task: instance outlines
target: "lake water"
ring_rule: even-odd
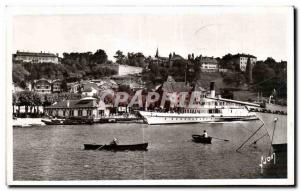
[[[216,123],[173,125],[159,125],[151,126],[140,123],[122,123],[64,126],[45,126],[13,129],[13,180],[104,180],[109,179],[113,180],[126,179],[194,179],[261,178],[259,164],[262,155],[267,157],[270,146],[270,139],[267,135],[257,142],[256,146],[249,144],[266,133],[266,129],[262,128],[239,152],[234,151],[261,125],[261,121],[249,121],[251,122],[228,123]],[[121,152],[101,151],[83,150],[83,144],[88,143],[108,144],[114,137],[118,137],[120,144],[125,144],[149,142],[148,151],[125,151]],[[206,144],[194,143],[191,139],[191,134],[202,134],[204,129],[211,136],[227,139],[230,141],[221,141],[213,138],[212,144]]]

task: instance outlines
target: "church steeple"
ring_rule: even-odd
[[[155,57],[158,58],[159,56],[158,47],[156,51]]]

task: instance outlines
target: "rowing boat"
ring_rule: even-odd
[[[84,149],[87,150],[107,150],[116,151],[133,150],[147,150],[148,144],[149,143],[143,143],[141,144],[123,145],[115,145],[111,144],[107,145],[89,144],[84,144]]]
[[[53,119],[49,121],[47,120],[40,120],[47,125],[72,125],[89,124],[93,124],[93,120],[91,119]]]
[[[202,135],[192,135],[193,141],[198,143],[211,144],[212,137],[205,137]]]

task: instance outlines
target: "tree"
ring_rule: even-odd
[[[38,109],[35,109],[42,105],[41,96],[35,92],[32,92],[32,98],[30,110],[30,112],[33,106],[34,110],[34,114],[35,113],[39,112]]]
[[[61,89],[63,92],[67,92],[68,90],[68,88],[67,83],[65,79],[63,79],[61,85]]]
[[[253,83],[252,74],[252,64],[250,60],[250,57],[248,57],[246,68],[245,76],[248,82],[248,83],[252,84]]]
[[[107,60],[107,55],[105,51],[101,49],[98,50],[93,54],[92,59],[94,63],[98,64],[102,64],[106,62]]]
[[[233,59],[234,61],[234,56],[230,54],[227,54],[221,58],[219,62],[220,68],[233,69],[235,69],[235,65]]]
[[[13,71],[12,69],[13,77],[13,82],[14,82],[20,86],[21,86],[21,82],[23,82],[27,80],[27,79],[30,75],[30,73],[24,68],[22,64],[13,64]],[[22,88],[24,88],[23,86]]]
[[[19,102],[20,106],[25,106],[25,112],[27,115],[28,111],[28,107],[33,105],[33,92],[29,91],[22,91],[24,92],[19,92],[18,98],[19,96]]]
[[[123,52],[119,50],[118,50],[115,55],[114,58],[116,59],[116,63],[121,64],[125,64],[125,55],[123,55]]]
[[[269,57],[263,62],[271,68],[275,67],[273,66],[276,65],[276,61],[271,57]]]
[[[276,75],[275,71],[266,64],[264,63],[258,63],[260,64],[256,64],[253,69],[253,76],[255,84],[260,90],[261,91],[268,95],[270,95],[273,90],[275,87],[275,86],[274,82],[276,81],[275,76],[276,78]]]
[[[13,105],[12,103],[13,107],[13,114],[15,110],[15,106],[19,106],[19,98],[17,93],[13,93],[12,98]]]

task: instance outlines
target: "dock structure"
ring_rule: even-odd
[[[276,177],[276,178],[280,177],[282,178],[287,177],[287,143],[288,145],[287,131],[289,127],[287,121],[287,115],[283,115],[268,113],[257,113],[258,117],[264,122],[264,126],[270,138],[271,143],[269,153],[269,155],[274,155],[276,160],[275,164],[270,165],[265,169],[263,173],[265,177]]]

